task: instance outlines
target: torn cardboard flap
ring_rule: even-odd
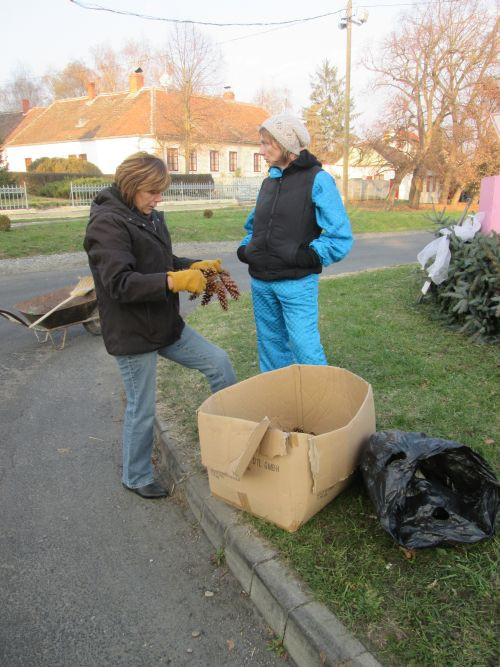
[[[262,421],[255,427],[247,441],[247,445],[238,458],[230,462],[227,469],[227,474],[235,479],[239,480],[247,468],[262,440],[270,424],[270,420],[265,416]]]
[[[270,428],[271,423],[267,416],[257,423],[228,417],[211,415],[199,411],[198,418],[199,434],[203,433],[203,445],[201,449],[201,458],[203,465],[214,470],[238,479],[243,475],[253,457],[258,453],[269,458],[286,455],[288,435],[277,429]]]

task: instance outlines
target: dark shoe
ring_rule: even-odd
[[[123,484],[124,488],[133,492],[139,495],[144,498],[159,498],[169,496],[168,491],[161,486],[157,482],[153,482],[149,484],[141,487],[131,488]]]

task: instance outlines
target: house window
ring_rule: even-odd
[[[78,158],[82,160],[87,160],[87,154],[83,153],[85,154],[80,154],[79,153]]]
[[[217,151],[210,151],[210,171],[214,171],[215,172],[219,171],[219,152]]]
[[[189,167],[190,171],[197,171],[197,152],[193,149],[190,154],[190,165]]]
[[[167,165],[168,171],[179,171],[178,160],[178,148],[167,148]]]
[[[229,151],[229,171],[232,172],[236,171],[237,167],[237,152],[235,151]]]
[[[32,164],[32,159],[31,157],[27,157],[23,160],[25,161],[25,165],[26,169]]]
[[[254,153],[253,167],[253,171],[256,172],[260,172],[261,170],[261,155],[258,153]]]

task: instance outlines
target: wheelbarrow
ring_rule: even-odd
[[[71,286],[59,290],[41,295],[14,305],[17,313],[0,308],[0,315],[12,323],[31,329],[40,343],[50,340],[56,349],[64,349],[68,327],[81,323],[89,333],[100,336],[101,330],[95,290],[91,290],[83,295],[72,296],[75,287]],[[62,333],[61,337],[56,332]]]

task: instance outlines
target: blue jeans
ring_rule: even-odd
[[[317,365],[328,365],[321,341],[318,326],[319,309],[318,304],[318,289],[319,275],[312,274],[297,280],[290,279],[271,281],[263,281],[255,278],[251,279],[252,298],[256,328],[260,370],[264,372],[288,366],[295,363]]]
[[[150,484],[153,480],[152,454],[154,438],[154,425],[156,394],[156,376],[157,354],[189,368],[197,369],[207,377],[212,393],[233,384],[237,381],[230,359],[225,351],[211,343],[186,324],[180,338],[172,344],[152,352],[134,355],[115,356],[124,382],[127,400],[123,429],[123,464],[122,481],[128,488],[136,488]],[[171,381],[175,383],[174,376]]]

